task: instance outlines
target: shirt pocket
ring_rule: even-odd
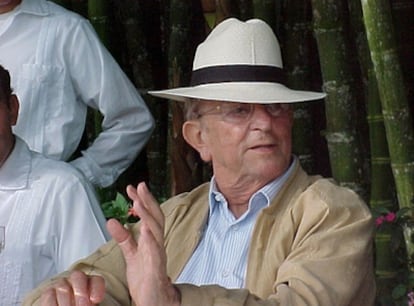
[[[20,101],[20,107],[18,123],[15,129],[16,133],[28,142],[30,148],[36,151],[45,153],[49,155],[50,151],[49,144],[50,139],[47,139],[47,133],[54,118],[59,117],[59,114],[63,112],[62,107],[62,99],[64,92],[64,84],[65,80],[64,69],[61,67],[52,65],[30,64],[24,64],[21,68],[16,81],[16,91]]]

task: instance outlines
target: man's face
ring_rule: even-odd
[[[7,158],[13,147],[14,143],[14,137],[12,133],[12,126],[16,125],[18,110],[18,102],[16,96],[12,95],[10,99],[10,106],[4,100],[0,100],[0,167],[4,162]]]
[[[283,173],[289,166],[291,159],[291,132],[293,120],[292,111],[288,105],[282,105],[282,109],[276,110],[280,105],[273,105],[277,108],[258,104],[250,104],[250,110],[244,108],[244,104],[237,104],[243,107],[240,111],[251,114],[245,119],[237,120],[238,109],[235,117],[226,117],[223,112],[229,104],[236,105],[232,102],[200,101],[199,115],[200,137],[205,145],[198,149],[203,160],[212,162],[214,173],[218,182],[222,181],[228,184],[237,184],[241,182],[251,182],[257,185],[262,186]]]

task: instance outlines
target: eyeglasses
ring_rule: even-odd
[[[259,106],[263,107],[268,114],[273,117],[278,117],[286,114],[290,107],[288,104],[279,103],[269,104],[263,104],[241,103],[228,102],[218,105],[212,109],[203,112],[199,112],[197,118],[200,118],[207,115],[221,115],[221,119],[226,122],[236,124],[240,124],[248,121],[252,116],[254,112],[255,107]]]

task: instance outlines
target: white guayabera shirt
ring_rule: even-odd
[[[76,14],[45,0],[23,0],[20,6],[0,22],[0,64],[10,71],[13,87],[20,100],[20,111],[18,123],[13,131],[26,141],[31,149],[56,159],[67,161],[76,149],[82,137],[85,125],[88,105],[104,114],[102,126],[103,130],[94,142],[73,164],[95,185],[108,186],[131,164],[150,136],[153,126],[153,119],[147,107],[135,88],[102,44],[88,21]]]
[[[65,270],[75,261],[91,253],[109,238],[105,228],[105,219],[95,196],[93,189],[79,172],[71,166],[63,162],[47,159],[39,154],[29,150],[27,146],[21,139],[17,139],[14,150],[0,169],[0,225],[6,225],[6,243],[5,248],[0,254],[0,304],[5,306],[20,305],[23,295],[36,286],[42,281],[56,274]]]

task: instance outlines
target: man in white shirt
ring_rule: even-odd
[[[31,151],[22,139],[13,135],[11,127],[17,123],[19,105],[17,97],[11,91],[9,73],[0,65],[0,225],[6,228],[4,249],[0,254],[0,305],[20,305],[24,294],[36,286],[42,281],[68,268],[72,263],[93,251],[108,240],[104,217],[92,187],[79,171],[66,163],[49,159],[38,153]]]
[[[103,114],[102,131],[91,145],[82,152],[82,156],[71,162],[94,185],[104,187],[111,185],[134,160],[149,138],[154,124],[151,114],[136,89],[100,41],[90,23],[82,17],[46,0],[0,0],[0,64],[6,66],[13,78],[12,86],[20,101],[20,120],[14,128],[14,133],[26,141],[31,149],[56,159],[67,161],[77,149],[84,131],[88,106],[98,110]]]

